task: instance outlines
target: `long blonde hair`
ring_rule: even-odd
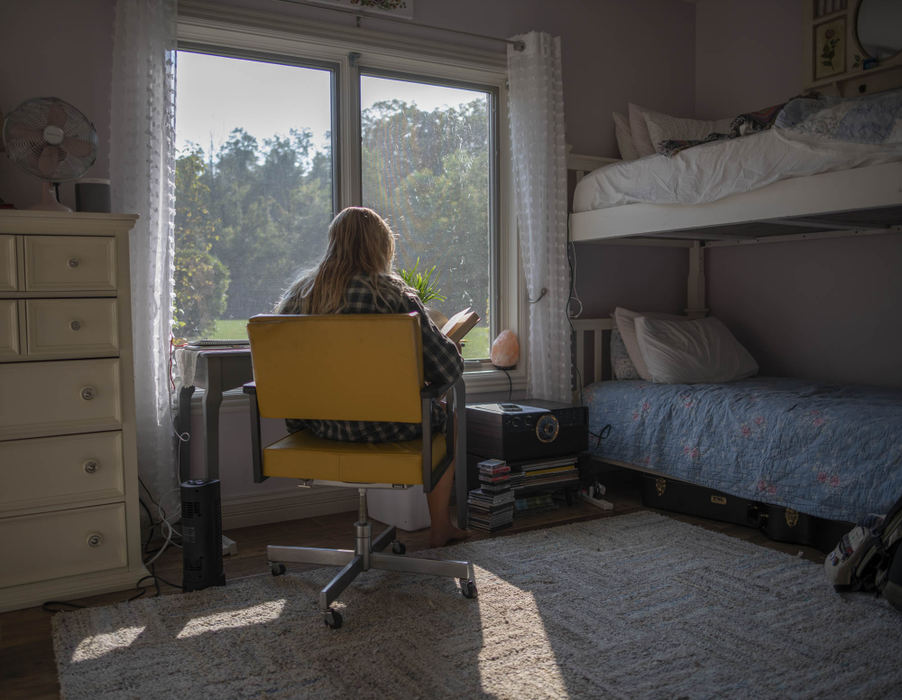
[[[378,304],[385,304],[390,290],[403,288],[403,281],[391,271],[395,248],[395,236],[386,222],[374,210],[364,207],[349,207],[342,210],[329,225],[327,250],[318,265],[295,281],[283,295],[276,307],[276,313],[310,313],[323,314],[340,312],[345,304],[345,292],[352,277],[364,277],[372,287]]]

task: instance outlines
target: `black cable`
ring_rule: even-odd
[[[594,433],[589,430],[589,434],[596,438],[596,449],[600,446],[601,440],[606,439],[610,435],[612,428],[611,424],[606,424],[599,433]]]
[[[509,386],[508,402],[512,402],[512,379],[510,373],[507,368],[502,368],[508,378]]]

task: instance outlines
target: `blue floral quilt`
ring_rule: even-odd
[[[902,494],[902,390],[872,387],[819,384],[797,379],[759,377],[727,384],[667,385],[634,380],[598,382],[584,389],[584,400],[589,409],[589,430],[599,436],[606,424],[612,427],[602,440],[590,436],[590,450],[597,458],[617,460],[740,497],[787,507],[818,517],[855,522],[870,513],[885,513]]]

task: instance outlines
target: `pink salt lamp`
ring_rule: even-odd
[[[519,358],[519,342],[517,336],[513,331],[506,329],[501,332],[496,338],[492,344],[490,356],[490,360],[493,366],[500,369],[511,369],[517,365]]]

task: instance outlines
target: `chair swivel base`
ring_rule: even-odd
[[[326,625],[334,629],[340,628],[342,621],[341,615],[331,608],[331,604],[360,573],[372,568],[407,573],[436,575],[458,578],[463,596],[474,599],[477,594],[472,564],[465,561],[449,561],[403,557],[404,546],[396,540],[396,527],[389,527],[376,538],[372,538],[370,521],[354,523],[357,533],[356,550],[271,545],[267,547],[267,555],[273,575],[279,575],[285,572],[285,563],[297,563],[339,566],[343,567],[320,592],[319,601]],[[393,545],[394,554],[381,553],[390,541]]]

